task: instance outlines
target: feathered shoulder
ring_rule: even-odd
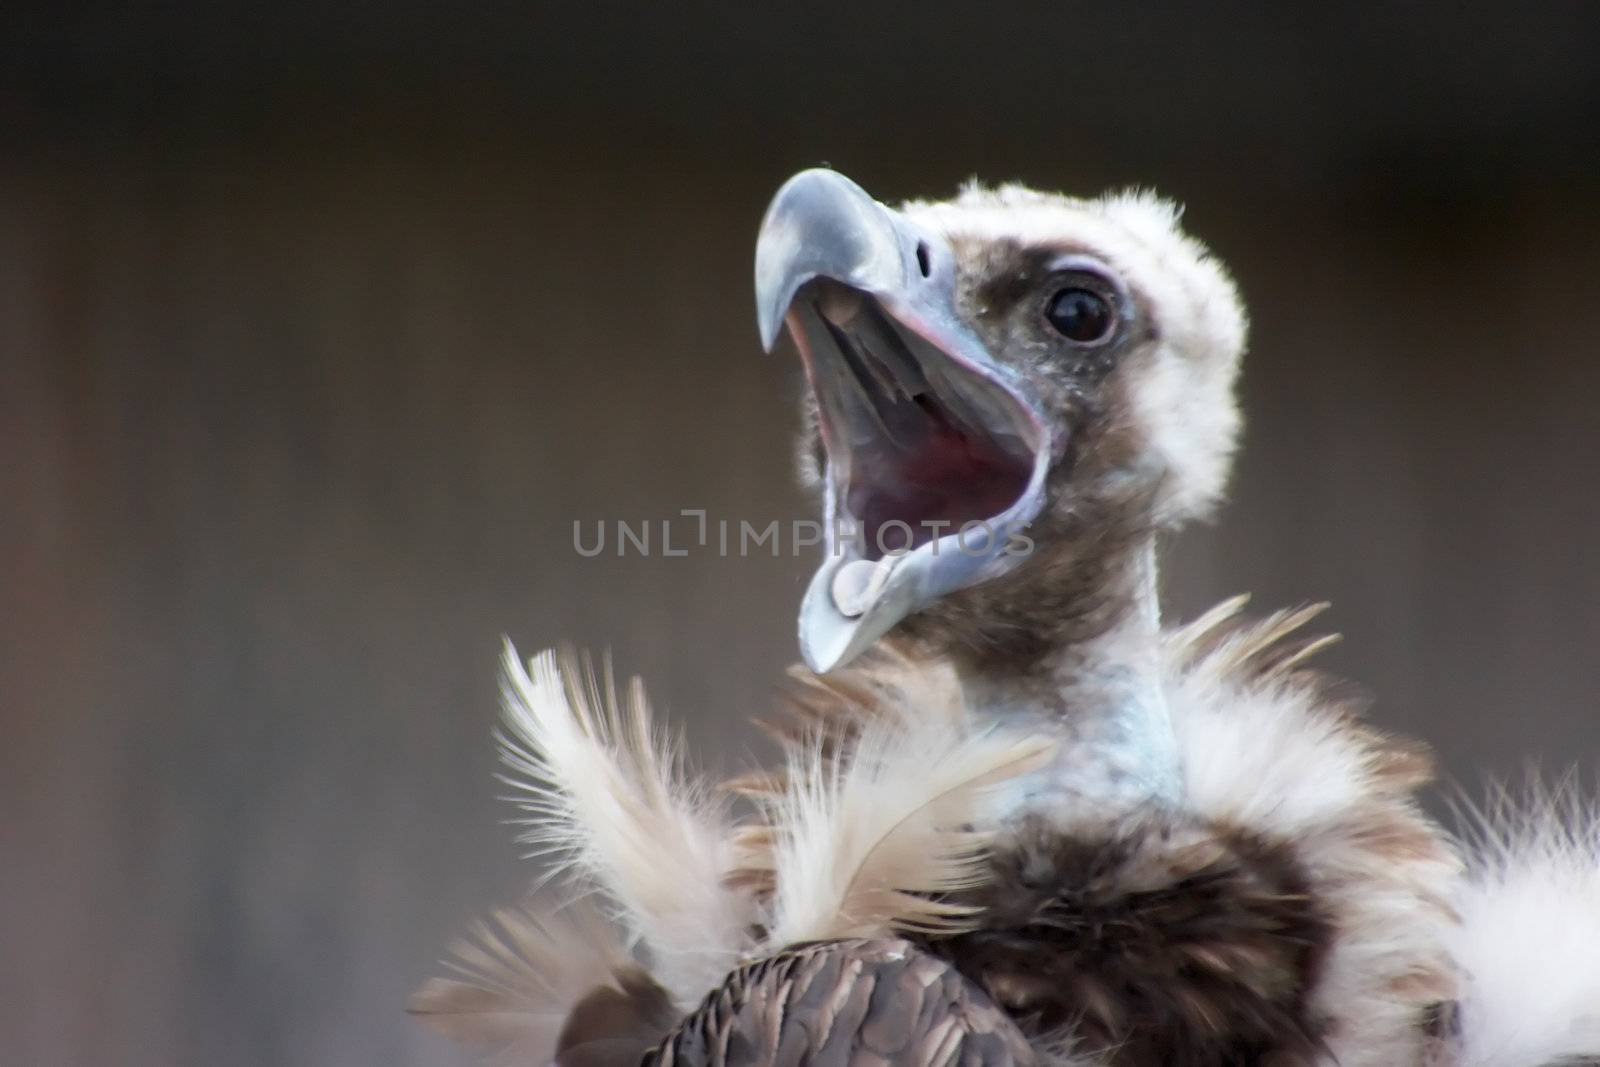
[[[573,654],[543,653],[525,665],[507,650],[504,756],[529,821],[527,840],[555,855],[567,892],[589,903],[547,918],[522,909],[499,914],[458,947],[454,976],[427,984],[411,1006],[445,1033],[505,1047],[526,1063],[585,1046],[572,1062],[637,1063],[641,1048],[718,1016],[730,975],[773,977],[756,965],[812,944],[910,947],[953,968],[1062,1063],[1250,1062],[1258,1049],[1291,1050],[1284,1064],[1528,1067],[1600,1053],[1600,821],[1569,800],[1495,812],[1476,841],[1452,842],[1421,810],[1414,795],[1432,776],[1427,750],[1367,725],[1351,692],[1306,663],[1330,638],[1304,635],[1319,606],[1247,619],[1239,598],[1163,636],[1164,689],[1180,751],[1184,797],[1173,809],[1064,837],[991,817],[991,798],[1051,758],[1053,739],[987,724],[966,703],[954,669],[887,645],[826,678],[794,670],[783,716],[769,726],[784,753],[779,767],[715,784],[699,779],[655,721],[638,683],[622,685]]]

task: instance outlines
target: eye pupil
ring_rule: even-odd
[[[1099,294],[1084,288],[1067,288],[1055,294],[1048,307],[1047,316],[1053,327],[1066,338],[1083,344],[1104,339],[1111,330],[1113,315],[1107,303]]]

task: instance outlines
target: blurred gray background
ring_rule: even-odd
[[[1433,741],[1451,778],[1470,789],[1536,760],[1594,765],[1600,742],[1600,475],[1600,9],[1589,3],[1426,5],[853,5],[221,3],[11,10],[0,53],[0,1063],[13,1064],[429,1064],[461,1061],[399,1010],[467,917],[515,896],[528,879],[492,777],[499,635],[530,651],[564,638],[616,650],[715,765],[759,750],[745,717],[763,710],[793,649],[793,617],[810,558],[579,558],[572,521],[669,519],[682,507],[762,522],[809,514],[789,477],[795,365],[757,353],[749,280],[753,235],[767,196],[795,168],[829,162],[885,198],[946,194],[970,174],[1088,192],[1137,182],[1186,201],[1189,225],[1232,264],[1255,317],[1243,395],[1250,426],[1231,507],[1172,548],[1167,575],[1175,615],[1247,589],[1262,607],[1328,597],[1347,640],[1327,660],[1377,693],[1377,721]]]

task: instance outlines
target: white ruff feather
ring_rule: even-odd
[[[618,697],[608,664],[603,687],[575,654],[546,651],[533,658],[526,672],[509,642],[505,653],[505,735],[501,739],[503,760],[516,772],[506,780],[525,795],[517,803],[531,814],[524,839],[561,860],[615,901],[624,925],[651,953],[653,972],[681,1002],[691,1003],[716,984],[739,959],[751,911],[750,893],[725,885],[733,864],[725,811],[685,774],[676,753],[654,733],[643,687],[636,678],[629,684],[625,705]]]
[[[1479,814],[1469,875],[1456,902],[1462,924],[1450,934],[1453,953],[1466,974],[1466,992],[1461,1005],[1461,1067],[1523,1067],[1600,1058],[1600,812],[1585,809],[1571,784],[1550,792],[1530,788],[1528,799],[1518,804],[1502,794],[1488,813]]]
[[[1387,1067],[1419,1061],[1421,1038],[1416,1019],[1429,1005],[1451,999],[1455,990],[1444,941],[1452,919],[1446,902],[1460,866],[1416,804],[1412,792],[1428,779],[1426,764],[1356,720],[1291,669],[1327,641],[1314,640],[1273,659],[1274,650],[1320,610],[1315,607],[1277,614],[1228,636],[1198,657],[1185,652],[1185,644],[1239,616],[1245,598],[1235,598],[1168,638],[1172,654],[1168,686],[1183,762],[1189,810],[1272,840],[1291,842],[1310,881],[1310,891],[1329,908],[1336,932],[1311,1002],[1328,1023],[1329,1063],[1345,1067]],[[1278,666],[1257,670],[1251,663],[1264,660]]]
[[[843,759],[828,759],[822,739],[791,748],[786,788],[769,800],[769,818],[776,831],[771,860],[777,884],[769,943],[777,946],[821,939],[880,935],[893,928],[943,932],[957,927],[970,911],[937,898],[981,883],[986,876],[986,849],[992,835],[969,828],[988,788],[1039,766],[1055,747],[1049,739],[989,732],[963,736],[938,719],[919,722],[887,718],[868,724]]]

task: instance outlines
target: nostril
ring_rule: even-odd
[[[921,275],[925,278],[929,277],[931,273],[930,251],[926,242],[919,242],[916,249],[916,258]]]

